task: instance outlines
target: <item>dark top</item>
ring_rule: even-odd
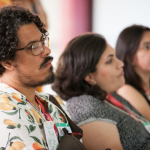
[[[67,108],[74,122],[80,126],[88,122],[100,120],[115,124],[116,124],[120,136],[120,140],[124,150],[150,150],[150,135],[145,128],[142,123],[141,123],[137,121],[129,115],[121,111],[114,106],[113,106],[109,103],[107,103],[89,95],[80,95],[82,96],[74,97],[72,98],[67,101]],[[135,113],[140,119],[145,120],[145,119],[135,108],[130,105],[131,104],[115,93],[111,94],[116,98],[123,104]]]

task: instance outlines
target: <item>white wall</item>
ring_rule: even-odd
[[[50,42],[51,55],[52,57],[53,55],[54,59],[52,63],[54,68],[55,69],[57,62],[58,59],[60,55],[60,49],[59,51],[58,46],[60,42],[60,25],[61,27],[60,18],[60,1],[58,0],[40,0],[43,7],[47,15],[48,23],[49,26],[48,27]],[[51,89],[50,85],[47,85],[43,87],[43,92],[49,93],[51,94],[55,94],[55,92]]]
[[[109,44],[113,47],[115,47],[116,41],[120,32],[126,27],[131,25],[134,24],[141,24],[150,27],[150,0],[93,0],[93,32],[96,32],[101,34],[105,37]]]

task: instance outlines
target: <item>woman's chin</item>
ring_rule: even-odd
[[[125,86],[125,80],[126,79],[122,78],[123,79],[118,82],[118,86],[116,86],[116,88],[111,92],[114,92],[121,88],[124,84]]]
[[[120,80],[119,85],[117,89],[116,90],[116,91],[124,85],[125,85],[125,78],[123,77],[121,81]]]

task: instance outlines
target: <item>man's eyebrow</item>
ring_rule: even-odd
[[[23,47],[26,47],[33,43],[38,42],[40,41],[31,41],[25,46]],[[43,33],[40,39],[41,41],[43,38]]]

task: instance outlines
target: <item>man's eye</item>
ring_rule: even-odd
[[[35,49],[39,47],[37,46],[39,45],[35,44],[33,46],[32,44],[32,49]]]

